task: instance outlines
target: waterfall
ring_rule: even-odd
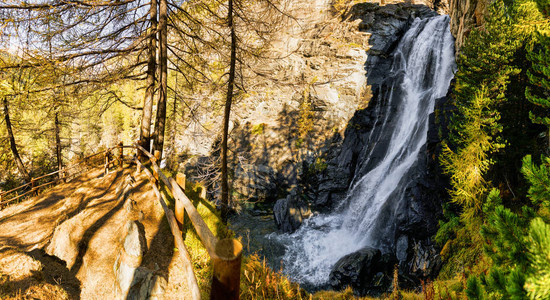
[[[358,166],[358,174],[364,174],[353,179],[351,187],[346,198],[336,210],[329,214],[316,215],[305,221],[296,233],[278,235],[277,239],[285,244],[286,250],[283,260],[283,271],[294,280],[307,285],[320,286],[327,282],[332,266],[342,257],[367,246],[375,247],[384,252],[396,252],[396,226],[399,209],[406,205],[405,191],[421,150],[426,145],[429,117],[434,109],[435,99],[445,97],[455,69],[454,58],[454,41],[449,30],[449,18],[445,16],[438,16],[427,19],[415,19],[393,53],[393,62],[385,84],[389,88],[376,99],[381,120],[377,120],[364,150],[364,159]]]

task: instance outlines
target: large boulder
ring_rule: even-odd
[[[141,266],[143,257],[147,250],[147,244],[142,224],[138,221],[129,220],[126,226],[127,233],[121,242],[122,244],[113,267],[113,271],[116,279],[115,285],[119,299],[163,299],[164,292],[167,284],[166,279],[154,270]],[[128,204],[126,207],[132,206]]]
[[[390,254],[382,254],[380,250],[370,247],[366,247],[343,257],[334,265],[329,277],[329,283],[332,288],[339,290],[346,288],[347,286],[351,286],[356,294],[362,296],[366,295],[377,296],[387,291],[391,290],[394,266],[397,261],[394,255]]]
[[[274,218],[277,226],[280,231],[284,232],[289,233],[293,232],[300,227],[303,221],[311,215],[311,211],[306,201],[303,201],[294,188],[286,198],[280,199],[275,203],[273,210]]]

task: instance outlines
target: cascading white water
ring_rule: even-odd
[[[298,231],[292,234],[284,234],[276,237],[286,245],[286,250],[283,260],[283,271],[296,281],[315,286],[323,285],[327,282],[332,266],[342,257],[369,245],[385,252],[395,251],[395,228],[397,209],[401,207],[408,178],[411,168],[418,159],[420,150],[426,144],[429,118],[434,109],[435,99],[445,96],[454,73],[454,41],[449,30],[449,18],[445,16],[438,16],[428,19],[415,19],[395,50],[391,73],[391,87],[385,101],[390,101],[386,111],[381,113],[383,120],[376,121],[380,134],[369,140],[369,146],[365,151],[372,153],[380,139],[389,139],[389,143],[380,143],[385,155],[372,160],[368,154],[359,167],[364,170],[362,177],[354,179],[347,197],[336,211],[330,214],[314,216],[304,222]],[[398,108],[389,118],[390,107]]]

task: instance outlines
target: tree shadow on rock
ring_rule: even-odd
[[[66,263],[62,260],[54,256],[48,254],[42,249],[35,249],[27,253],[27,254],[36,260],[40,261],[44,267],[41,272],[43,275],[43,280],[50,284],[61,286],[67,293],[70,299],[80,299],[81,283],[70,270],[66,267]]]

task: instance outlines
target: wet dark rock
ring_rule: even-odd
[[[445,97],[436,101],[435,111],[430,118],[427,144],[422,148],[420,156],[409,179],[409,183],[405,193],[405,201],[401,202],[399,207],[395,208],[397,221],[395,225],[396,229],[395,244],[391,254],[400,265],[400,280],[403,286],[407,286],[413,288],[420,283],[420,279],[433,278],[437,275],[441,266],[441,259],[437,248],[430,240],[437,230],[437,223],[441,215],[441,203],[447,198],[448,178],[442,174],[438,159],[441,150],[439,141],[447,135],[443,129],[452,109],[447,103]],[[377,119],[376,112],[385,109],[375,109],[376,103],[372,106],[363,111],[358,111],[350,123],[346,132],[346,136],[339,153],[329,165],[326,172],[320,177],[321,191],[320,196],[329,195],[348,189],[353,176],[362,176],[371,166],[363,163],[366,153],[371,155],[369,164],[374,165],[378,163],[377,153],[378,149],[369,149],[367,133],[372,137],[378,138],[376,131],[370,132],[373,126],[372,121]],[[359,291],[371,289],[371,284],[359,281],[355,282]]]
[[[403,201],[397,202],[399,206],[395,207],[388,204],[380,209],[388,211],[387,215],[394,214],[395,221],[389,223],[379,222],[380,226],[392,226],[395,230],[395,236],[378,236],[378,244],[372,245],[386,253],[393,259],[394,263],[390,263],[390,269],[383,270],[377,269],[383,260],[376,258],[377,264],[372,263],[373,250],[353,253],[341,259],[336,265],[331,276],[330,282],[333,287],[340,288],[350,284],[359,295],[374,294],[386,291],[391,284],[393,265],[399,264],[399,282],[402,287],[414,288],[420,285],[420,280],[436,277],[441,267],[441,260],[437,246],[430,240],[437,231],[438,223],[442,213],[441,203],[447,199],[448,178],[443,173],[439,164],[440,142],[447,136],[446,127],[452,109],[444,97],[436,100],[435,111],[430,117],[426,144],[421,148],[419,156],[403,183],[407,185],[403,195]],[[393,18],[389,27],[384,25],[386,31],[379,32],[381,37],[390,32],[399,37],[395,41],[386,38],[387,44],[378,48],[379,53],[375,52],[376,58],[365,65],[367,69],[376,70],[369,74],[368,82],[372,85],[373,96],[368,108],[356,112],[348,124],[341,147],[333,150],[338,154],[332,154],[326,170],[319,177],[319,194],[314,203],[333,207],[345,199],[345,195],[341,192],[349,189],[354,177],[359,178],[364,175],[382,160],[390,141],[376,125],[387,116],[391,116],[400,103],[387,104],[384,96],[391,92],[391,83],[386,80],[391,60],[392,43],[400,41],[400,30],[405,31],[411,19],[400,17],[390,9],[382,17],[375,14],[375,23],[386,18]],[[364,4],[366,14],[371,14],[378,10],[372,4]],[[361,17],[362,22],[371,22],[373,18],[369,15]],[[369,274],[369,280],[363,278],[361,274]],[[391,118],[385,125],[393,126]],[[377,25],[373,24],[368,30],[372,30]],[[369,63],[375,64],[374,69]],[[425,12],[418,12],[419,16]]]
[[[439,272],[443,264],[439,251],[434,244],[429,241],[420,241],[414,243],[412,247],[413,252],[412,257],[410,261],[410,274],[417,278],[434,278]]]
[[[343,289],[348,286],[352,287],[357,295],[362,296],[368,295],[377,296],[391,289],[393,269],[397,261],[394,255],[390,254],[381,254],[380,250],[370,247],[366,247],[355,252],[342,257],[335,265],[329,276],[329,283],[331,287],[338,290]]]
[[[312,214],[306,201],[304,201],[299,196],[295,188],[286,198],[277,200],[273,209],[274,218],[277,226],[280,231],[289,233],[293,232],[300,227],[304,219],[308,218]]]

